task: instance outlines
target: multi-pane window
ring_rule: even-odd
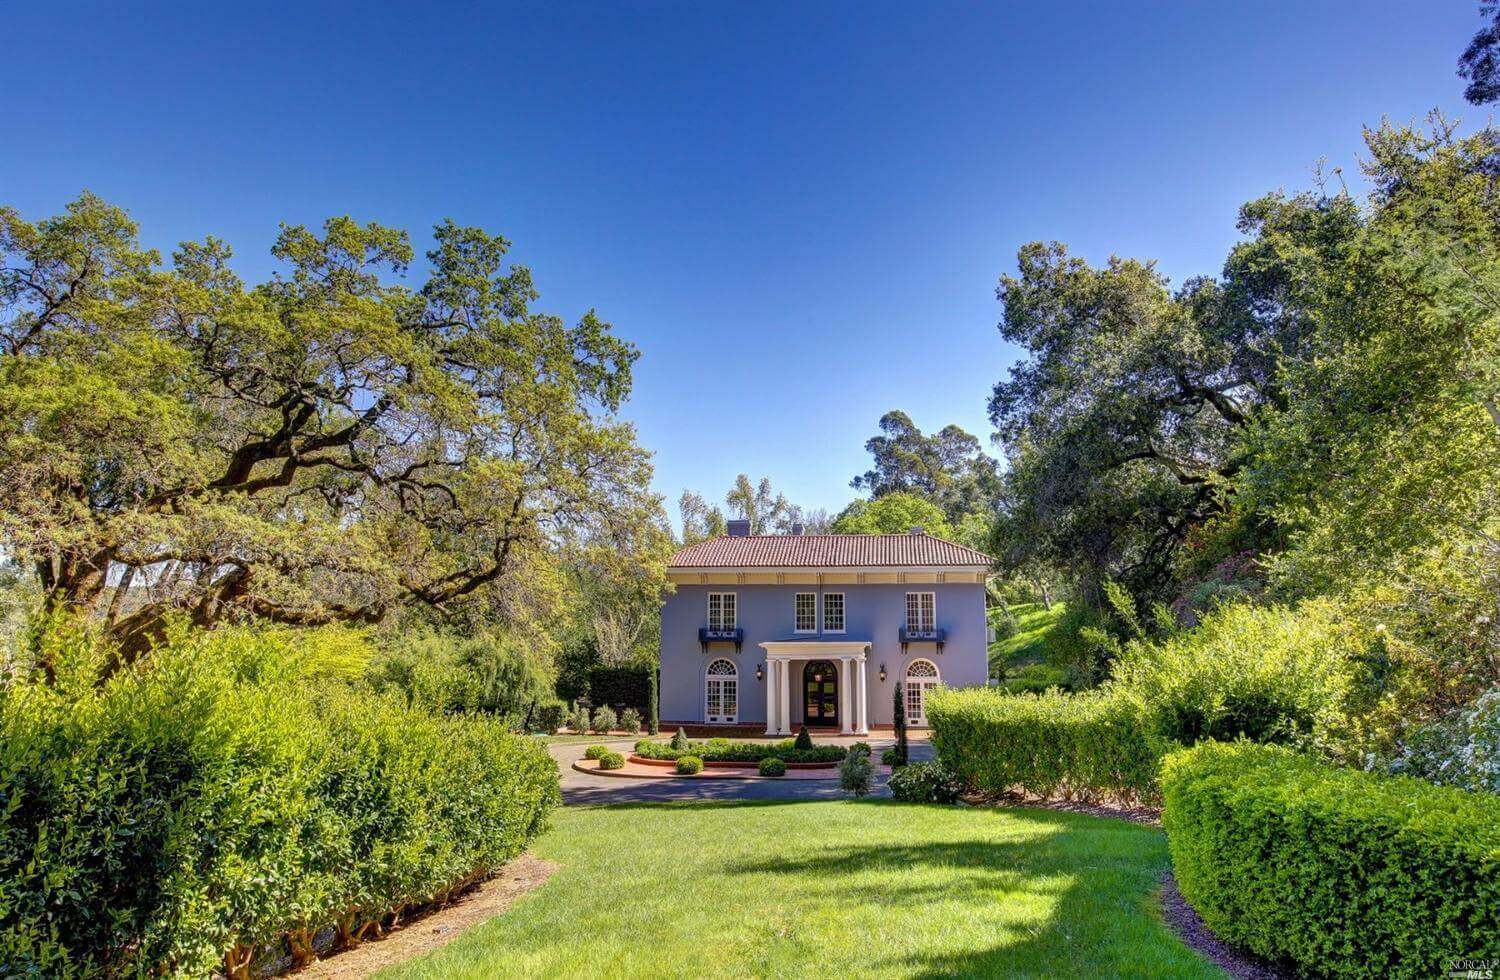
[[[925,702],[928,692],[939,683],[939,674],[936,665],[926,660],[916,660],[909,664],[905,686],[906,713],[909,723],[924,727],[927,723],[925,715]]]
[[[705,689],[705,721],[712,723],[734,723],[737,719],[737,669],[731,661],[720,659],[710,664],[707,670]]]
[[[817,628],[817,598],[815,593],[796,593],[795,598],[795,632],[816,632]]]
[[[935,592],[912,592],[906,594],[907,612],[907,630],[914,632],[927,632],[935,629]]]
[[[731,592],[724,593],[711,591],[708,595],[707,623],[708,629],[715,631],[725,631],[734,629],[736,625],[736,594]]]
[[[840,633],[845,632],[845,597],[843,593],[826,593],[823,597],[823,628],[825,632]]]

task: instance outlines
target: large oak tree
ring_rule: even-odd
[[[267,282],[248,286],[233,273],[229,245],[213,238],[182,244],[167,263],[138,242],[136,227],[124,211],[86,193],[59,215],[34,223],[0,208],[0,546],[33,567],[49,606],[101,616],[127,649],[140,649],[174,611],[204,623],[247,614],[290,623],[376,622],[407,606],[440,611],[480,603],[496,616],[539,564],[595,548],[626,555],[660,529],[660,502],[648,492],[649,457],[614,412],[629,392],[636,351],[592,311],[572,325],[531,307],[538,296],[527,268],[508,262],[505,238],[448,221],[437,226],[420,285],[403,282],[415,255],[406,232],[335,217],[318,230],[284,225],[271,251],[281,267]]]

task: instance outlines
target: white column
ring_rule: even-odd
[[[868,725],[867,668],[867,663],[866,659],[860,659],[854,664],[857,681],[857,721],[855,734],[868,735],[869,731]]]
[[[773,735],[777,733],[776,720],[776,709],[777,705],[776,690],[776,661],[767,656],[766,663],[766,735]]]
[[[842,735],[852,734],[853,729],[852,725],[851,710],[854,700],[851,688],[854,682],[854,678],[852,674],[850,657],[840,657],[839,662],[839,677],[838,681],[840,729]]]
[[[790,734],[790,660],[781,660],[780,665],[780,711],[778,717],[779,733],[783,735]]]

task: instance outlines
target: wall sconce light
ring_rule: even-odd
[[[886,680],[887,674],[885,663],[881,663],[879,670],[879,679],[883,684]]]
[[[763,680],[764,674],[764,664],[757,664],[755,671],[757,681]]]

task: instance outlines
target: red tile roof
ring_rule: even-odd
[[[875,567],[908,566],[989,566],[994,560],[979,551],[925,534],[873,534],[725,536],[712,538],[679,550],[668,562],[668,567]]]

